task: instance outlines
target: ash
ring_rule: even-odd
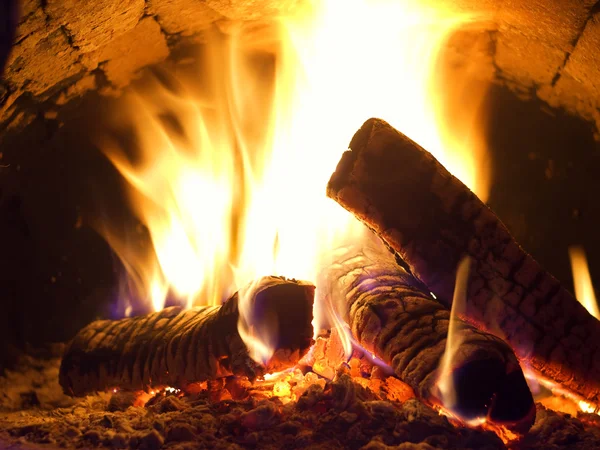
[[[16,370],[6,372],[0,380],[0,449],[102,448],[123,449],[224,449],[249,448],[272,449],[286,448],[379,450],[384,449],[503,449],[507,446],[493,432],[454,426],[444,417],[415,398],[401,399],[389,388],[397,382],[388,383],[384,380],[369,384],[351,377],[351,370],[338,369],[333,381],[328,381],[309,372],[292,383],[291,391],[297,390],[297,398],[290,400],[277,396],[276,381],[256,386],[242,380],[232,380],[212,383],[183,394],[172,390],[155,393],[109,392],[76,399],[64,395],[58,383],[59,356],[43,357],[24,356]],[[527,449],[600,449],[600,417],[580,414],[578,418],[548,410],[539,404],[536,423],[525,437],[508,448]]]

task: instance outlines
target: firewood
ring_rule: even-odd
[[[275,325],[277,340],[274,354],[267,363],[259,363],[253,360],[238,331],[239,307],[239,292],[220,306],[199,307],[186,310],[180,307],[172,307],[147,315],[113,321],[104,319],[92,322],[77,334],[66,350],[60,367],[59,380],[66,394],[81,396],[90,392],[116,388],[137,390],[157,386],[184,387],[190,383],[234,375],[245,376],[252,380],[267,373],[278,371],[295,365],[313,343],[312,314],[315,287],[310,283],[276,277],[264,277],[249,288],[253,318],[252,326],[258,329]]]
[[[367,240],[356,246],[349,247],[330,268],[327,290],[336,309],[350,327],[352,334],[359,344],[392,367],[397,377],[412,387],[416,395],[432,405],[445,406],[437,383],[445,377],[452,377],[455,399],[452,412],[467,420],[485,417],[514,431],[526,432],[535,421],[535,405],[519,363],[512,349],[504,341],[457,318],[457,328],[461,342],[452,355],[452,373],[443,373],[441,363],[446,346],[451,314],[447,307],[432,297],[423,285],[397,264],[381,242]]]
[[[596,403],[600,400],[600,323],[549,273],[521,248],[498,217],[460,181],[449,173],[430,153],[380,119],[369,119],[354,136],[329,182],[327,190],[328,195],[354,214],[378,234],[397,255],[399,262],[403,264],[439,298],[447,304],[451,303],[457,264],[467,254],[472,261],[466,316],[480,326],[510,343],[520,358],[541,376],[557,383],[574,393]]]

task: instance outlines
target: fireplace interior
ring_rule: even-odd
[[[151,449],[233,448],[480,449],[600,449],[600,315],[593,288],[600,284],[600,210],[596,196],[600,189],[600,3],[594,1],[524,0],[284,0],[100,0],[12,0],[0,8],[0,166],[0,296],[0,448],[128,448]]]

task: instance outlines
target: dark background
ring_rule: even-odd
[[[118,224],[124,231],[140,229],[128,206],[122,179],[93,143],[91,136],[103,127],[115,107],[115,100],[90,93],[78,101],[65,105],[54,119],[41,115],[25,129],[15,133],[7,130],[0,139],[0,297],[0,369],[10,362],[25,345],[35,346],[68,339],[81,327],[96,318],[114,316],[122,267],[105,242],[90,226],[100,218]],[[567,246],[580,243],[586,249],[594,283],[600,287],[600,240],[596,236],[600,218],[598,196],[600,192],[600,146],[593,138],[593,130],[590,124],[563,112],[550,110],[539,101],[524,101],[505,88],[494,85],[487,96],[487,139],[492,165],[493,181],[489,203],[523,246],[572,290],[572,283]],[[135,245],[143,245],[146,237],[143,231],[135,234]]]

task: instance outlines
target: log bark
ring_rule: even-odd
[[[452,373],[443,373],[441,362],[445,351],[450,321],[450,313],[448,308],[432,297],[427,289],[405,270],[397,265],[382,243],[375,239],[366,238],[363,242],[346,250],[329,269],[328,291],[338,312],[345,320],[359,344],[391,366],[397,376],[413,388],[416,395],[430,404],[445,406],[437,382],[450,376],[456,398],[452,412],[467,420],[485,417],[514,431],[526,432],[535,421],[535,404],[518,361],[512,349],[504,341],[457,318],[457,337],[461,342],[452,355]]]
[[[201,307],[185,310],[180,307],[172,307],[150,314],[116,321],[102,320],[92,322],[77,334],[66,350],[60,368],[59,381],[65,393],[80,396],[91,392],[115,388],[142,390],[154,386],[184,387],[189,383],[236,375],[245,376],[252,380],[267,373],[291,367],[305,354],[313,343],[312,314],[315,287],[310,283],[276,277],[264,277],[249,287],[254,328],[277,326],[277,340],[274,354],[267,363],[259,363],[253,360],[238,331],[239,309],[239,292],[235,294],[221,306]]]
[[[468,288],[467,317],[481,327],[509,342],[523,363],[529,365],[537,374],[594,403],[600,401],[600,323],[549,273],[521,248],[498,217],[460,181],[449,173],[430,153],[380,119],[369,119],[355,135],[328,184],[327,194],[378,233],[406,267],[447,305],[451,303],[456,269],[459,261],[467,254],[473,259]]]

